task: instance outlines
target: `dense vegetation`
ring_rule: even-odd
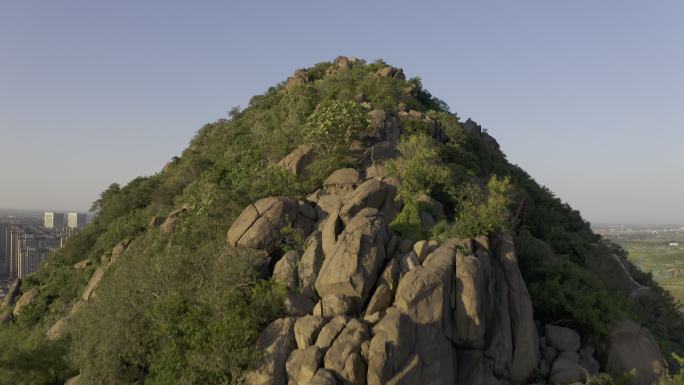
[[[411,238],[479,235],[507,231],[510,215],[524,199],[529,205],[526,221],[516,241],[523,272],[533,298],[536,314],[542,321],[565,319],[600,342],[610,321],[628,315],[650,328],[665,350],[680,350],[684,343],[684,328],[675,302],[646,275],[637,279],[654,289],[647,300],[627,301],[623,282],[610,274],[612,254],[621,252],[595,235],[581,216],[507,160],[486,132],[467,130],[445,104],[422,88],[420,80],[375,74],[387,64],[380,61],[340,69],[335,63],[320,63],[305,71],[305,81],[283,83],[251,99],[248,108],[231,110],[230,117],[204,126],[181,156],[173,159],[159,174],[131,181],[126,187],[111,185],[92,207],[98,213],[94,222],[53,255],[37,273],[22,282],[21,291],[40,287],[38,298],[20,314],[12,325],[0,327],[0,344],[5,347],[0,356],[0,384],[59,384],[78,372],[84,384],[226,384],[236,382],[253,361],[256,336],[270,320],[281,315],[282,288],[262,279],[254,267],[261,256],[225,246],[226,229],[248,203],[272,194],[301,198],[316,189],[330,172],[341,167],[357,165],[349,146],[373,140],[378,134],[366,119],[365,104],[398,117],[403,133],[398,149],[400,156],[386,165],[388,173],[402,179],[399,195],[405,205],[392,225],[394,231]],[[126,239],[133,241],[120,260],[108,270],[95,298],[70,318],[67,337],[51,343],[43,337],[46,330],[71,310],[96,267],[109,260],[112,247]],[[310,143],[319,155],[304,175],[296,176],[273,165],[301,143]],[[147,223],[155,216],[165,216],[182,205],[188,208],[178,216],[175,232],[165,233]],[[433,226],[421,221],[420,210],[432,210],[422,196],[428,194],[444,207],[444,218]],[[429,129],[437,123],[444,136],[437,141]],[[83,270],[72,265],[87,258],[92,264]],[[399,112],[420,111],[425,118]]]

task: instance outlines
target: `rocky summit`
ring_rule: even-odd
[[[37,363],[36,373],[50,373],[42,383],[105,384],[393,385],[619,384],[649,385],[671,376],[684,343],[684,325],[676,302],[648,276],[630,265],[623,250],[593,233],[580,214],[507,160],[498,142],[473,119],[462,120],[399,67],[344,56],[297,71],[285,81],[252,99],[249,106],[201,129],[188,148],[153,177],[139,178],[124,187],[112,185],[96,204],[97,220],[48,260],[37,274],[14,283],[0,306],[3,321],[2,338],[26,337],[24,354],[53,355]]]

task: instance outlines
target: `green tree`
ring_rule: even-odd
[[[368,133],[368,128],[367,115],[364,109],[357,103],[349,101],[333,101],[319,104],[308,118],[303,129],[303,133],[305,141],[310,144],[320,155],[325,156],[331,155],[347,150],[352,140]]]
[[[511,183],[509,178],[499,178],[493,175],[484,189],[475,184],[468,183],[459,187],[454,194],[457,205],[456,222],[450,232],[453,236],[464,237],[472,237],[483,234],[487,235],[507,230],[509,213],[508,208],[511,202],[510,195]]]
[[[450,169],[442,161],[437,144],[434,140],[425,134],[419,133],[403,138],[398,147],[401,156],[386,163],[387,174],[398,177],[401,181],[397,197],[403,201],[404,207],[392,224],[394,229],[404,235],[414,232],[414,237],[421,237],[420,202],[419,198],[423,194],[429,194],[434,187],[439,184],[450,184]]]
[[[0,369],[0,384],[25,385],[41,385],[62,384],[73,372],[68,363],[67,344],[62,341],[52,342],[46,340],[41,329],[27,329],[14,326],[4,326],[0,328]]]

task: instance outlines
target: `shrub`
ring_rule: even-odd
[[[535,316],[546,322],[564,318],[570,318],[576,321],[583,334],[601,337],[605,336],[608,324],[613,321],[625,316],[623,300],[616,294],[609,291],[601,280],[576,264],[564,258],[556,256],[546,243],[534,237],[527,232],[523,232],[516,239],[516,249],[523,276],[528,285],[529,291],[535,310]]]
[[[186,384],[209,383],[213,384],[236,383],[255,357],[255,342],[261,330],[272,320],[282,315],[282,290],[270,282],[259,279],[257,271],[253,268],[264,256],[245,250],[224,249],[222,240],[190,245],[193,240],[183,233],[169,240],[158,232],[147,234],[136,242],[123,256],[121,262],[110,269],[98,290],[98,297],[71,318],[72,354],[85,383],[150,384]]]
[[[27,329],[14,326],[4,326],[0,328],[0,369],[0,384],[29,385],[47,385],[63,383],[73,372],[69,365],[67,352],[68,346],[64,341],[51,342],[46,340],[42,329]]]
[[[483,234],[490,234],[504,232],[508,226],[509,211],[508,207],[511,202],[510,196],[511,186],[509,178],[499,178],[494,176],[489,180],[485,190],[475,184],[467,183],[457,188],[454,194],[457,206],[457,218],[456,222],[450,231],[450,236],[463,237],[472,237]]]
[[[422,193],[429,194],[433,187],[438,184],[447,184],[450,180],[450,171],[444,164],[440,156],[438,147],[434,140],[425,134],[415,134],[403,138],[398,147],[401,156],[386,163],[387,174],[398,177],[402,182],[398,192],[405,205],[411,204],[417,205],[418,196]]]
[[[311,115],[309,116],[303,129],[303,135],[306,142],[312,145],[316,152],[325,157],[336,153],[343,152],[348,149],[350,144],[353,139],[359,137],[368,132],[367,113],[358,103],[347,101],[348,102],[331,101],[319,104]]]
[[[417,239],[424,236],[424,231],[421,230],[420,209],[421,210],[419,198],[421,194],[429,194],[434,186],[440,184],[448,184],[450,180],[450,169],[443,164],[436,144],[433,139],[424,134],[415,134],[403,138],[398,147],[401,156],[386,163],[387,174],[398,177],[401,181],[397,197],[403,201],[404,207],[392,224],[392,229],[403,235]]]
[[[684,371],[680,370],[684,367],[684,358],[673,352],[671,355],[672,361],[680,368],[676,374],[672,374],[668,371],[666,374],[661,377],[655,385],[684,385]]]

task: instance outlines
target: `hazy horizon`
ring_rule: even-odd
[[[652,3],[625,1],[554,3],[535,1],[489,4],[398,3],[394,2],[327,4],[309,1],[299,7],[277,2],[234,4],[214,0],[193,4],[178,1],[97,3],[71,0],[59,4],[33,1],[7,2],[0,5],[0,153],[0,208],[85,211],[110,183],[124,184],[138,176],[155,174],[172,156],[179,155],[202,124],[224,117],[232,106],[246,106],[251,96],[264,92],[300,68],[344,54],[371,60],[381,58],[404,69],[408,77],[420,76],[427,90],[444,101],[464,120],[470,117],[482,125],[497,139],[510,162],[517,164],[593,223],[684,224],[684,180],[681,176],[684,136],[684,52],[681,48],[684,26],[679,21],[684,5],[675,1]]]

